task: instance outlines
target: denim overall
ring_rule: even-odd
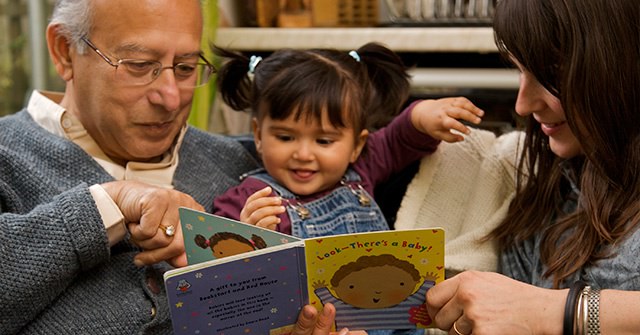
[[[323,197],[307,203],[302,204],[297,201],[296,195],[277,183],[263,168],[247,174],[250,177],[257,178],[272,187],[275,193],[282,197],[291,222],[292,235],[303,238],[319,237],[323,236],[385,230],[390,229],[379,207],[368,193],[359,184],[362,178],[354,171],[349,168],[343,179],[342,185],[338,187]],[[411,335],[424,334],[423,330],[369,330],[368,335]]]
[[[307,203],[301,203],[297,200],[297,196],[284,187],[280,185],[261,168],[248,176],[261,180],[271,186],[275,193],[281,196],[291,222],[292,235],[297,237],[306,238],[374,231],[389,230],[389,227],[380,209],[373,199],[359,184],[361,179],[355,171],[349,169],[343,179],[342,184],[323,197]]]

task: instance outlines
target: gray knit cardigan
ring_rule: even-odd
[[[162,274],[170,267],[164,262],[151,267],[136,268],[132,260],[138,249],[125,240],[109,248],[106,234],[97,209],[88,189],[90,185],[113,181],[112,177],[78,146],[69,141],[51,134],[36,124],[25,110],[0,119],[0,334],[168,334],[172,333]],[[256,168],[256,161],[238,142],[227,137],[213,135],[191,128],[187,132],[180,150],[180,162],[174,176],[174,188],[188,194],[210,211],[214,197],[237,183],[240,174]]]

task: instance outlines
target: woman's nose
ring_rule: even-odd
[[[546,92],[545,88],[541,85],[533,75],[527,72],[522,72],[520,75],[520,83],[515,108],[516,113],[521,116],[526,116],[542,110],[545,108],[544,93]]]

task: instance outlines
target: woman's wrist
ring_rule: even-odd
[[[534,302],[539,305],[531,307],[536,310],[536,314],[532,314],[532,317],[538,320],[545,320],[545,322],[535,322],[532,326],[532,334],[547,335],[563,335],[563,321],[564,309],[568,292],[568,289],[555,289],[539,288],[540,292],[537,298],[533,298],[529,300],[532,304]]]

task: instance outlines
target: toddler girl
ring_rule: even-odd
[[[374,187],[413,162],[434,151],[441,140],[455,142],[463,139],[462,135],[451,133],[452,129],[464,133],[470,132],[458,119],[477,124],[484,112],[463,97],[415,102],[395,117],[409,96],[409,76],[399,56],[381,44],[369,43],[350,53],[329,49],[295,50],[280,50],[265,58],[255,57],[248,58],[242,54],[218,48],[216,53],[228,59],[218,72],[218,86],[225,102],[235,110],[252,110],[252,127],[256,149],[265,168],[246,174],[242,182],[214,200],[215,214],[231,218],[304,238],[390,229],[381,211],[372,196]],[[369,334],[423,334],[415,330],[371,330]],[[391,123],[375,131],[368,130],[386,123],[393,116]]]
[[[302,237],[309,237],[390,229],[372,195],[374,187],[416,160],[434,151],[441,140],[453,142],[462,140],[462,136],[450,131],[469,132],[457,118],[478,124],[483,112],[464,97],[414,102],[385,127],[371,133],[367,128],[399,110],[408,97],[409,77],[399,56],[382,45],[370,43],[350,53],[329,49],[295,50],[279,50],[264,59],[256,57],[248,58],[240,54],[218,48],[216,53],[228,59],[219,71],[218,84],[224,101],[237,111],[251,109],[253,116],[252,126],[256,147],[265,168],[245,175],[243,182],[214,200],[215,214]]]

